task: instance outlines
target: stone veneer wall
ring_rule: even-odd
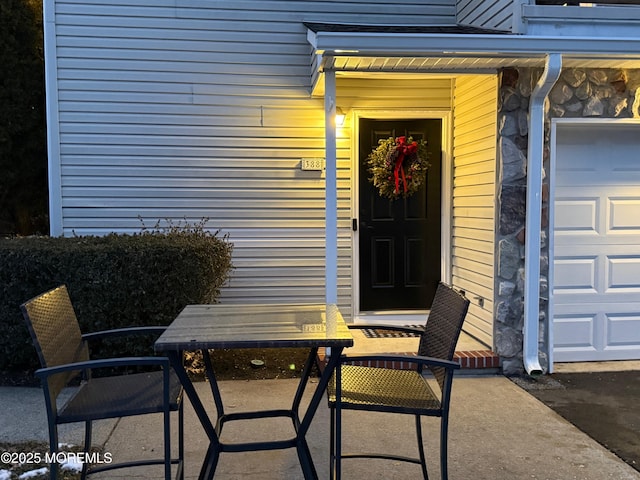
[[[495,341],[496,352],[500,357],[504,374],[523,373],[524,277],[524,256],[526,197],[526,176],[529,100],[536,83],[542,72],[540,69],[524,69],[506,69],[501,72],[498,114],[498,209],[499,215],[496,256],[498,260],[496,276]],[[563,71],[560,78],[550,93],[546,108],[543,188],[542,192],[541,265],[540,290],[541,294],[540,333],[541,344],[540,357],[543,368],[548,369],[548,360],[544,354],[548,309],[548,282],[549,260],[547,239],[549,235],[548,216],[549,188],[548,180],[549,162],[549,118],[625,118],[640,117],[640,70],[588,69],[568,69]]]

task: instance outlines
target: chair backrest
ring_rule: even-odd
[[[441,282],[438,286],[427,321],[424,332],[420,338],[418,355],[432,357],[447,360],[452,360],[454,355],[456,346],[469,305],[469,300],[451,287]],[[445,375],[445,369],[440,367],[430,367],[431,371],[437,380],[441,388],[443,388]]]
[[[66,286],[63,285],[37,296],[21,305],[21,309],[38,355],[42,367],[52,367],[89,359],[87,344],[82,340],[82,336],[76,316]],[[50,377],[49,385],[50,393],[54,398],[67,383],[78,372],[71,372]]]

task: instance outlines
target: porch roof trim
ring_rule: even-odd
[[[393,31],[351,31],[313,30],[308,27],[307,38],[316,54],[336,56],[363,57],[387,56],[395,57],[455,56],[462,57],[536,57],[543,58],[545,54],[560,53],[565,58],[608,58],[612,56],[640,59],[640,36],[636,38],[616,38],[562,37],[476,33],[424,33]]]

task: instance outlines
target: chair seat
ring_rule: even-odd
[[[348,365],[341,365],[341,378],[342,389],[341,398],[341,408],[346,409],[361,409],[402,413],[419,413],[424,415],[441,416],[441,402],[429,385],[426,379],[416,371],[410,370],[400,370]],[[336,398],[335,374],[327,389],[330,407],[335,404]]]
[[[56,423],[64,423],[120,417],[150,413],[163,412],[163,372],[154,372],[96,378],[82,384],[68,402],[60,409]],[[170,410],[174,411],[178,409],[181,399],[182,386],[175,373],[171,372],[169,397],[170,401]]]

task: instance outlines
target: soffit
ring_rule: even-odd
[[[484,73],[507,67],[545,67],[545,55],[521,57],[473,57],[443,56],[437,57],[370,57],[348,56],[333,57],[323,63],[323,69],[331,69],[340,72],[374,72],[423,73],[427,72],[460,74],[469,73]],[[583,56],[578,57],[563,56],[563,66],[567,68],[640,68],[640,59],[619,57],[598,58]]]

